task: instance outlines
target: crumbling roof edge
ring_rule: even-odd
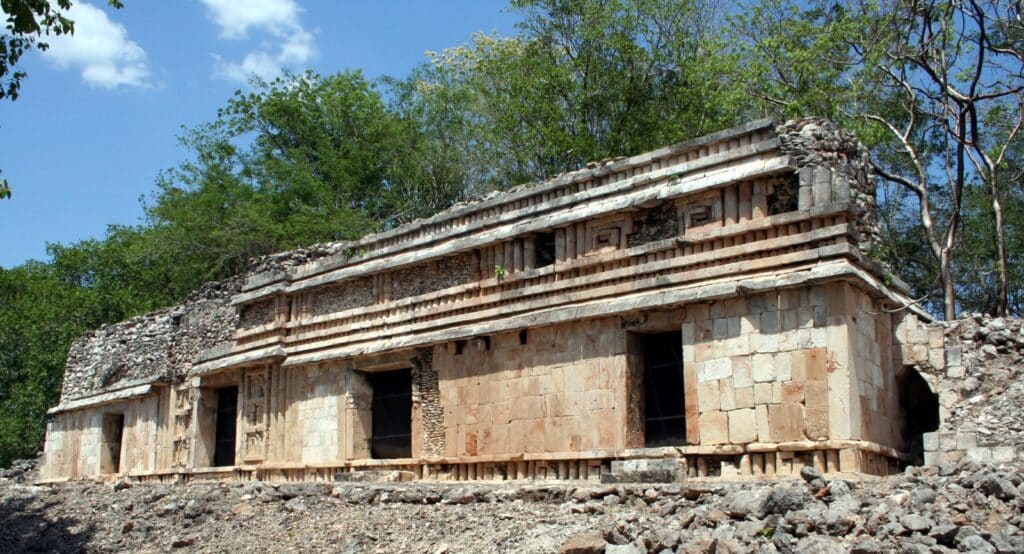
[[[635,167],[675,154],[709,144],[748,134],[760,130],[773,127],[777,124],[772,119],[762,118],[744,124],[691,139],[651,151],[613,160],[593,167],[588,166],[566,172],[545,180],[520,184],[506,191],[494,193],[480,200],[460,203],[429,217],[417,220],[383,232],[371,234],[351,242],[351,246],[356,247],[415,230],[427,224],[436,223],[485,208],[489,208],[554,188],[603,176]]]
[[[256,299],[265,295],[261,289],[294,279],[294,273],[301,273],[299,277],[304,279],[329,271],[378,257],[373,251],[368,258],[349,258],[342,250],[356,249],[400,235],[413,232],[425,226],[435,224],[471,213],[492,208],[574,183],[586,181],[623,171],[657,160],[706,145],[746,135],[777,126],[773,119],[763,118],[737,126],[705,135],[647,152],[603,162],[592,162],[585,167],[566,172],[542,181],[521,184],[505,191],[495,192],[482,199],[458,203],[432,216],[414,221],[389,230],[367,235],[357,240],[332,243],[339,251],[318,261],[319,267],[312,271],[300,271],[300,266],[286,273],[270,271],[262,272],[249,277],[243,288],[243,293],[260,292],[251,296]],[[333,263],[327,263],[327,258],[337,258]]]

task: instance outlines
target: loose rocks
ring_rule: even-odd
[[[805,481],[763,482],[697,482],[667,485],[615,485],[400,482],[396,483],[225,483],[191,482],[174,485],[135,483],[124,489],[80,481],[40,488],[0,480],[0,542],[7,551],[121,551],[189,549],[216,551],[263,551],[270,545],[312,551],[371,552],[602,552],[620,554],[647,552],[856,552],[864,554],[887,552],[1024,552],[1024,504],[1019,493],[1021,467],[966,461],[942,467],[924,467],[886,478],[850,482],[835,480],[826,483],[818,472],[804,471]]]

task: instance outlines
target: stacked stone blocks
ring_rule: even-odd
[[[825,289],[821,286],[756,295],[751,297],[688,307],[686,321],[682,327],[685,360],[691,360],[696,379],[688,385],[687,394],[698,398],[699,422],[699,444],[742,444],[824,439],[828,437],[827,348]]]

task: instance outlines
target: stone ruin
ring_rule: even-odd
[[[1020,383],[994,393],[991,374],[969,375],[972,367],[1021,344],[1020,324],[936,324],[908,299],[906,285],[870,255],[877,240],[875,182],[867,150],[851,135],[820,119],[803,119],[779,125],[762,120],[641,155],[598,163],[544,182],[518,187],[361,240],[326,244],[256,259],[247,274],[205,286],[178,305],[94,331],[72,345],[60,403],[50,411],[41,480],[113,477],[158,481],[197,478],[332,480],[389,478],[442,480],[585,479],[606,481],[792,476],[808,466],[829,473],[891,474],[910,464],[963,457],[1021,460],[1019,418],[1011,435],[989,421],[1006,415],[974,398],[1020,398]]]
[[[922,435],[924,462],[936,465],[956,463],[966,459],[1004,464],[1024,461],[1024,418],[1020,415],[1024,402],[1024,326],[1020,319],[996,318],[975,314],[947,325],[910,326],[902,330],[906,335],[905,357],[922,376],[937,397],[939,423]]]

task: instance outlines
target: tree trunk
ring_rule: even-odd
[[[943,303],[944,319],[948,322],[953,321],[956,317],[956,301],[954,284],[951,267],[951,257],[949,249],[943,249],[939,260],[940,266],[940,274],[943,290]]]
[[[1005,231],[1002,208],[993,174],[989,183],[995,222],[995,229],[997,252],[997,269],[999,281],[997,296],[996,315],[1001,317],[1008,315],[1008,290],[1009,286],[1008,279]]]

